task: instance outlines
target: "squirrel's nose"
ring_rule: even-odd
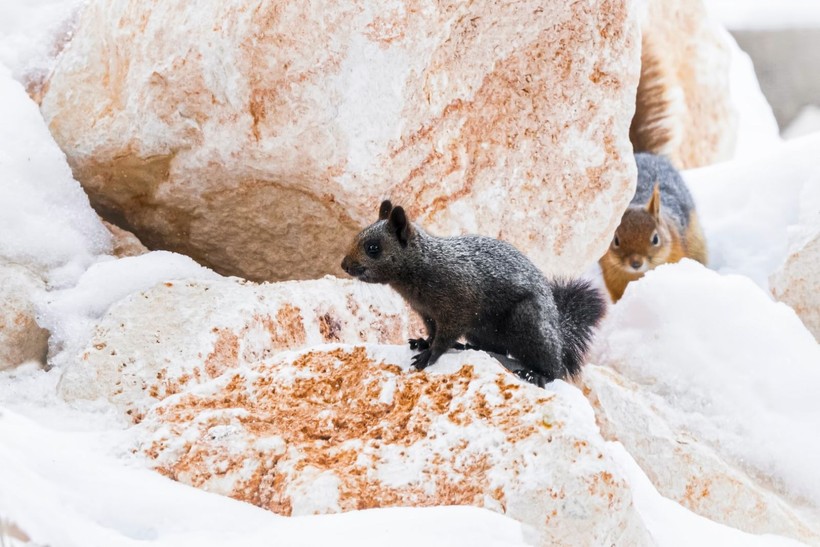
[[[360,275],[364,272],[364,268],[348,256],[345,256],[341,264],[342,269],[351,276],[355,276]]]
[[[638,257],[633,257],[631,258],[630,259],[630,264],[632,268],[636,270],[640,269],[643,265],[643,259]]]

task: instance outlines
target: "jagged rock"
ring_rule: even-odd
[[[37,293],[44,290],[44,283],[42,279],[27,268],[0,260],[0,370],[13,367],[27,361],[34,360],[44,363],[47,351],[48,331],[40,327],[35,318],[34,298]]]
[[[729,88],[730,78],[731,44],[726,40],[725,32],[716,21],[710,19],[702,0],[654,0],[646,3],[647,11],[641,24],[644,45],[643,62],[650,69],[645,74],[650,82],[655,82],[654,90],[642,77],[639,99],[648,103],[648,110],[653,113],[641,122],[645,125],[654,124],[665,133],[662,146],[649,146],[650,151],[667,155],[680,168],[696,168],[732,158],[737,138],[737,116]]]
[[[158,400],[220,375],[227,370],[258,361],[286,349],[298,349],[318,344],[339,343],[404,344],[409,337],[421,334],[421,323],[394,291],[382,286],[365,286],[358,282],[328,278],[319,280],[258,285],[234,280],[167,282],[125,298],[112,306],[97,326],[87,348],[66,370],[59,385],[59,393],[65,400],[107,398],[136,421],[140,420],[147,409]]]
[[[111,233],[112,239],[112,245],[111,254],[119,258],[133,256],[137,256],[150,252],[139,240],[134,234],[106,221],[102,221],[107,230]]]
[[[151,410],[140,425],[145,433],[144,451],[160,472],[191,485],[244,500],[285,515],[319,514],[387,506],[471,505],[493,509],[533,527],[540,545],[567,544],[647,544],[644,527],[633,507],[629,487],[606,452],[587,403],[579,391],[559,380],[545,390],[523,383],[487,355],[479,352],[452,352],[423,372],[409,371],[410,349],[385,346],[341,346],[332,348],[283,353],[238,369],[229,369],[213,380],[165,399]]]
[[[98,211],[134,232],[148,247],[179,251],[220,272],[258,280],[301,278],[340,271],[341,250],[360,227],[374,221],[379,201],[388,196],[440,236],[471,231],[503,238],[519,247],[549,274],[576,274],[601,255],[630,197],[635,174],[628,134],[639,68],[638,12],[633,0],[526,1],[500,6],[493,2],[415,5],[359,0],[343,4],[180,2],[95,0],[84,10],[75,34],[51,78],[41,106],[44,117]]]

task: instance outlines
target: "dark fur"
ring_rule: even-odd
[[[384,201],[380,209],[379,220],[358,234],[342,263],[342,268],[351,275],[365,282],[388,284],[403,296],[422,317],[428,332],[427,340],[411,340],[411,348],[420,350],[412,362],[419,370],[434,363],[463,336],[470,347],[511,356],[527,368],[520,376],[540,385],[555,379],[576,375],[580,370],[592,333],[604,310],[604,301],[600,293],[584,281],[548,282],[536,266],[510,244],[493,238],[472,235],[444,238],[432,236],[416,225],[409,222],[403,209]]]

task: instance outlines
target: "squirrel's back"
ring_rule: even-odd
[[[649,153],[636,153],[635,158],[638,174],[635,194],[630,202],[630,206],[643,206],[649,202],[656,184],[659,184],[662,212],[673,219],[680,230],[685,230],[689,223],[690,215],[695,209],[694,201],[680,174],[666,157]]]

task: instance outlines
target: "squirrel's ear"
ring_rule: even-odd
[[[404,210],[401,206],[397,206],[390,211],[389,222],[389,226],[391,230],[396,236],[399,242],[402,246],[406,246],[409,240],[411,233],[411,226],[405,214]]]
[[[384,200],[381,204],[379,210],[379,220],[385,220],[388,218],[393,207],[392,203],[388,200]]]
[[[646,206],[646,211],[650,213],[654,217],[657,219],[660,217],[660,212],[661,200],[659,183],[656,183],[653,189],[653,192]]]

